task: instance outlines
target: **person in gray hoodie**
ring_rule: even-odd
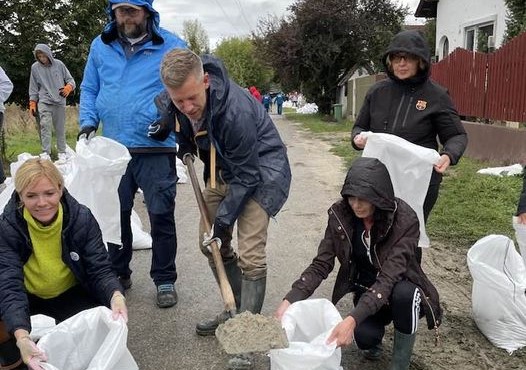
[[[66,160],[65,119],[65,114],[66,98],[72,93],[76,86],[75,82],[71,74],[63,62],[58,59],[54,58],[51,50],[49,46],[45,44],[37,44],[34,50],[34,55],[36,60],[31,67],[31,71],[29,87],[29,108],[31,115],[35,116],[39,122],[42,151],[41,157],[49,159],[51,154],[52,128],[54,127],[57,141],[58,157],[59,160]]]

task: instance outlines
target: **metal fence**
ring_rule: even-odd
[[[448,89],[460,115],[488,119],[521,122],[526,122],[526,33],[522,33],[494,52],[487,54],[457,48],[448,56],[439,62],[432,65],[431,78]]]

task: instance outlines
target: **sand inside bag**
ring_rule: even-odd
[[[288,342],[286,334],[279,321],[273,317],[268,317],[258,314],[253,314],[247,311],[235,316],[219,326],[216,330],[216,337],[224,349],[227,354],[237,354],[253,352],[265,352],[271,349],[288,348]]]

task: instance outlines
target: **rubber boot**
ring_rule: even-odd
[[[241,304],[239,312],[243,312],[248,311],[254,314],[259,314],[261,311],[265,296],[266,286],[266,277],[265,277],[254,280],[250,280],[245,278],[242,279],[241,300]],[[250,354],[243,354],[241,355],[237,355],[229,360],[228,365],[228,370],[245,370],[252,369],[254,362],[254,357]]]
[[[394,333],[394,337],[393,350],[392,361],[390,370],[405,370],[409,369],[410,363],[411,358],[416,337],[416,333],[410,334],[404,334],[395,329]]]
[[[241,279],[242,273],[240,269],[237,265],[237,258],[229,261],[224,261],[225,271],[231,286],[234,296],[237,310],[239,311],[241,299]],[[212,319],[206,319],[196,324],[196,332],[198,335],[205,336],[215,335],[215,331],[219,324],[223,323],[230,318],[230,312],[224,311]],[[212,268],[212,271],[217,282],[218,280],[216,268]]]
[[[19,350],[16,345],[16,341],[14,338],[10,338],[5,342],[0,344],[0,369],[6,369],[10,370],[19,369],[28,369],[22,362]]]

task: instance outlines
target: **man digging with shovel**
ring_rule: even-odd
[[[229,78],[222,62],[211,56],[200,57],[188,49],[174,49],[165,55],[161,68],[161,76],[173,106],[166,105],[166,114],[175,113],[175,128],[179,145],[178,157],[188,160],[188,153],[198,156],[204,163],[204,178],[206,185],[203,195],[213,228],[209,236],[204,219],[200,220],[200,250],[208,257],[211,269],[217,280],[218,276],[209,247],[214,240],[219,246],[224,267],[234,295],[238,312],[260,313],[265,295],[267,269],[265,251],[269,218],[276,215],[287,199],[291,180],[290,168],[285,147],[274,124],[262,105]],[[231,314],[225,311],[212,319],[200,322],[195,326],[198,335],[214,335],[217,326],[230,318]],[[249,356],[237,356],[229,361],[229,369],[248,369],[253,365]],[[238,255],[231,246],[233,226],[237,221]],[[151,127],[152,131],[163,130],[158,127]],[[165,124],[167,120],[162,120],[159,125]]]

